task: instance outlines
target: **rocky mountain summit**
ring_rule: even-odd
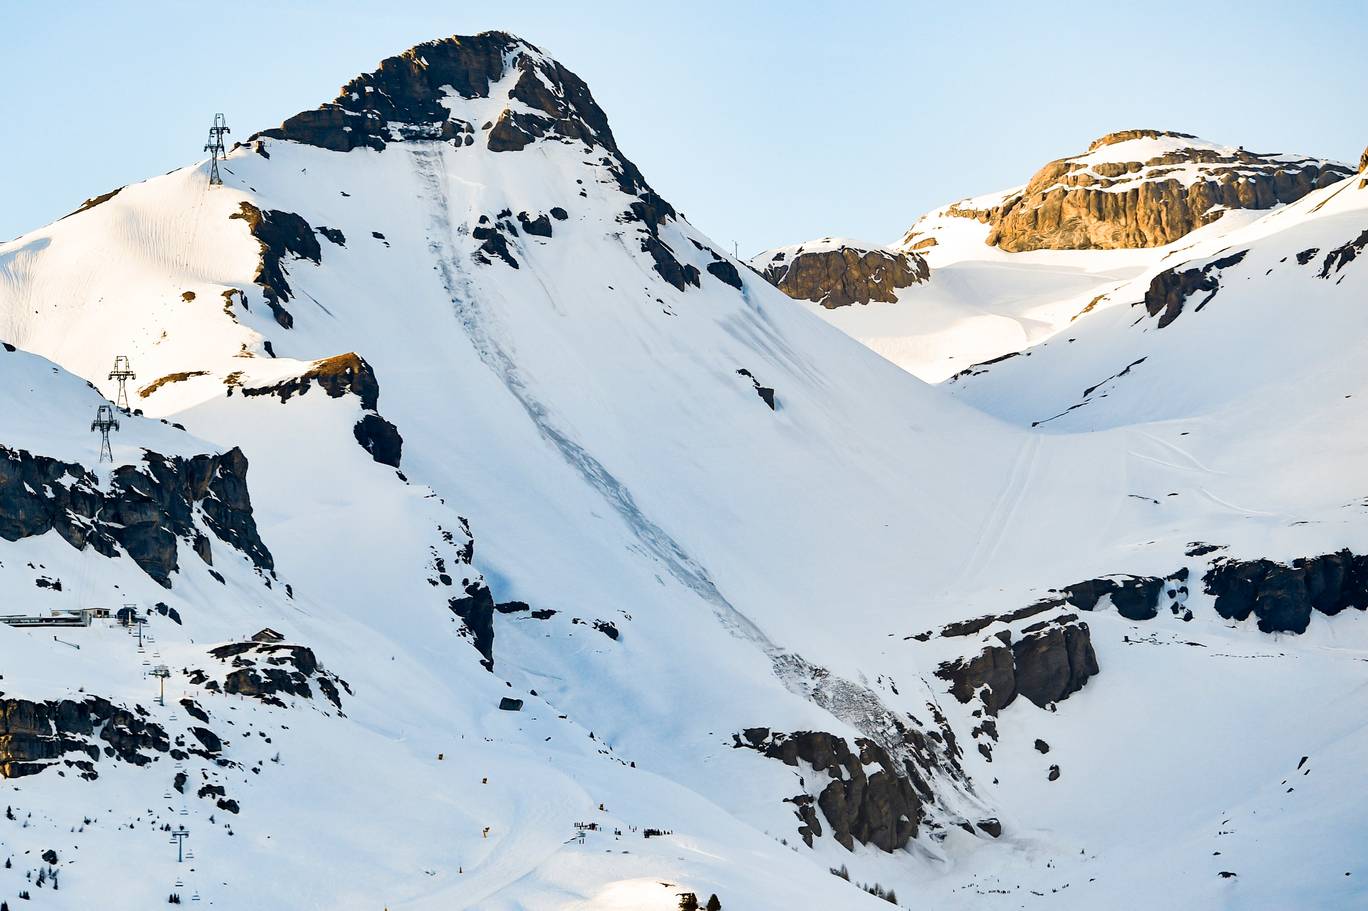
[[[1109,249],[1163,246],[1215,220],[1231,209],[1264,209],[1296,201],[1313,190],[1327,186],[1354,173],[1344,165],[1303,156],[1259,153],[1207,142],[1189,134],[1148,129],[1135,129],[1109,133],[1090,144],[1087,152],[1046,163],[1023,188],[1007,192],[996,205],[952,204],[944,214],[970,218],[992,225],[985,242],[1012,253],[1042,249]],[[904,238],[902,247],[915,250],[924,238],[915,224]]]

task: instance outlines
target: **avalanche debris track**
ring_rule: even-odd
[[[462,264],[465,258],[455,247],[443,159],[445,145],[409,148],[418,182],[425,188],[429,206],[428,244],[456,314],[479,357],[500,380],[539,432],[624,521],[647,551],[667,569],[673,577],[713,606],[720,621],[737,635],[755,643],[769,654],[779,652],[776,646],[720,593],[704,568],[696,563],[667,533],[642,513],[629,490],[586,450],[555,425],[549,409],[537,399],[521,375],[516,362],[496,336],[496,330],[478,303],[478,291]]]

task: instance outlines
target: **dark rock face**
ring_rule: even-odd
[[[338,398],[348,394],[356,395],[367,412],[353,427],[353,433],[358,443],[379,463],[398,468],[401,460],[403,439],[396,427],[377,413],[379,385],[372,367],[359,355],[353,352],[317,361],[307,370],[299,375],[269,386],[259,387],[240,387],[244,396],[274,395],[286,402],[295,395],[305,395],[315,383],[331,397]]]
[[[1045,599],[1034,604],[999,615],[986,615],[962,621],[956,621],[946,625],[940,630],[939,635],[943,637],[963,637],[979,632],[996,622],[1010,623],[1043,613],[1059,606],[1063,603],[1062,599]],[[935,631],[927,631],[912,637],[925,642],[935,635]]]
[[[510,96],[532,108],[536,113],[504,111],[490,133],[489,146],[493,151],[517,151],[533,139],[550,138],[616,148],[606,120],[582,80],[523,41],[503,32],[487,32],[473,36],[457,36],[425,43],[382,61],[374,72],[357,77],[343,87],[334,102],[287,119],[280,128],[263,131],[258,136],[292,140],[343,152],[362,147],[383,150],[391,142],[441,140],[467,146],[468,125],[453,121],[444,101],[448,87],[465,99],[489,98],[491,84],[504,78],[507,65],[520,72]]]
[[[394,425],[375,413],[367,413],[353,428],[354,435],[360,445],[370,453],[376,462],[398,468],[401,460],[403,439]]]
[[[1164,328],[1173,322],[1182,312],[1187,299],[1200,292],[1206,292],[1206,296],[1198,303],[1194,311],[1199,311],[1215,297],[1220,287],[1221,271],[1242,262],[1248,251],[1243,250],[1193,268],[1176,267],[1160,273],[1154,277],[1141,303],[1149,316],[1159,316],[1158,328]]]
[[[883,747],[865,738],[856,738],[853,749],[844,739],[825,732],[772,733],[766,728],[753,728],[733,737],[735,747],[749,748],[797,768],[800,760],[831,779],[815,800],[837,841],[851,851],[856,841],[890,852],[903,848],[916,834],[931,794],[910,762],[897,763]],[[797,814],[803,824],[798,831],[810,847],[814,836],[822,835],[821,823],[812,811],[810,795],[791,799],[798,808]]]
[[[71,755],[79,758],[66,761],[79,770],[82,778],[93,779],[99,776],[93,765],[102,755],[140,766],[152,762],[148,752],[166,753],[171,747],[166,731],[158,725],[144,720],[135,712],[116,706],[101,697],[89,696],[83,700],[37,701],[0,698],[0,778],[15,778],[38,773]]]
[[[208,654],[222,662],[230,662],[234,669],[226,675],[221,688],[223,692],[251,697],[270,705],[285,707],[282,694],[307,699],[313,698],[312,681],[335,708],[342,709],[339,686],[349,694],[351,690],[345,681],[323,669],[312,650],[305,646],[279,642],[264,642],[249,640],[230,643],[211,649]],[[202,671],[192,675],[191,682],[203,683],[208,679]],[[208,688],[216,688],[212,682]]]
[[[961,702],[966,703],[978,695],[989,713],[995,715],[1021,695],[1042,708],[1053,702],[1061,701],[1081,689],[1091,677],[1100,671],[1092,645],[1088,625],[1072,615],[1028,626],[1023,636],[1011,644],[986,646],[977,656],[944,663],[936,672],[937,676],[952,683],[950,692]]]
[[[221,752],[223,747],[221,739],[212,731],[205,727],[199,726],[195,726],[190,729],[191,734],[197,739],[208,753],[217,754]]]
[[[691,239],[691,243],[699,250],[708,254],[712,261],[706,265],[706,271],[716,279],[738,290],[743,290],[743,282],[740,274],[733,263],[708,246],[697,241]]]
[[[516,236],[516,230],[509,221],[501,219],[490,222],[487,216],[481,216],[480,224],[471,229],[471,237],[482,242],[473,255],[476,261],[486,265],[492,264],[494,259],[498,259],[515,269],[520,269],[520,264],[512,254],[506,235]]]
[[[88,544],[106,557],[115,557],[121,546],[143,570],[165,587],[171,587],[171,573],[178,569],[178,542],[188,542],[205,556],[208,544],[193,518],[198,507],[206,523],[219,539],[244,553],[261,571],[273,570],[273,558],[258,534],[246,485],[247,459],[237,447],[221,455],[202,455],[187,459],[146,452],[143,465],[117,467],[109,491],[101,491],[94,477],[84,467],[0,446],[0,538],[13,541],[55,530],[78,551]]]
[[[836,248],[805,251],[801,247],[793,254],[778,252],[764,266],[761,275],[791,298],[814,301],[829,309],[874,302],[892,303],[896,301],[896,290],[926,281],[930,274],[926,261],[919,254],[881,249],[862,249],[843,244]]]
[[[502,697],[499,704],[499,709],[506,711],[520,711],[525,703],[521,699],[509,697]]]
[[[1220,150],[1194,144],[1139,161],[1086,161],[1086,154],[1049,162],[1034,175],[1024,189],[1007,197],[1000,205],[987,209],[950,207],[949,214],[972,218],[993,225],[986,242],[1011,252],[1044,249],[1110,249],[1163,246],[1217,219],[1225,209],[1264,209],[1298,200],[1309,192],[1346,178],[1353,172],[1340,165],[1311,159],[1259,154],[1240,149]],[[1196,139],[1186,134],[1152,130],[1128,130],[1101,137],[1090,145],[1089,153],[1130,140],[1146,138]],[[1201,173],[1195,181],[1179,180],[1181,170],[1195,168]],[[915,227],[904,241],[910,247],[916,236]]]
[[[355,352],[315,361],[309,369],[299,375],[269,386],[257,387],[244,387],[240,390],[244,396],[276,395],[285,403],[293,396],[306,394],[311,386],[316,384],[324,389],[330,397],[339,398],[350,393],[359,397],[363,409],[374,411],[378,405],[379,388],[373,368]]]
[[[1318,277],[1326,279],[1337,273],[1355,259],[1368,245],[1368,229],[1365,229],[1353,240],[1327,253]]]
[[[1245,620],[1252,614],[1258,618],[1258,628],[1264,632],[1305,633],[1313,609],[1330,616],[1351,607],[1360,610],[1368,609],[1368,556],[1357,556],[1346,549],[1332,554],[1294,560],[1290,566],[1265,559],[1242,561],[1223,558],[1216,560],[1203,580],[1206,591],[1215,596],[1215,610],[1226,619]]]
[[[748,369],[742,368],[737,370],[737,374],[750,379],[756,392],[759,396],[772,411],[776,409],[775,398],[775,391],[773,387],[762,386],[759,382]]]
[[[659,233],[662,222],[677,217],[674,208],[650,189],[640,171],[619,149],[605,115],[582,79],[526,42],[504,32],[487,32],[473,36],[455,36],[419,45],[382,61],[374,72],[358,76],[343,87],[335,101],[291,117],[278,128],[255,134],[248,142],[265,138],[290,140],[340,152],[362,148],[383,151],[390,143],[440,141],[459,149],[475,144],[477,126],[455,118],[443,102],[449,90],[466,99],[489,98],[492,84],[515,72],[517,76],[509,96],[531,110],[504,109],[487,128],[486,147],[495,153],[516,154],[539,141],[581,145],[587,154],[603,153],[599,161],[624,194],[635,198],[618,220],[640,225],[642,252],[649,255],[657,272],[679,290],[699,285],[699,269],[681,262]],[[485,250],[486,262],[496,258],[518,267],[495,228],[487,226],[483,240],[496,249]],[[566,210],[557,206],[550,215],[564,221]]]
[[[519,212],[517,217],[522,230],[529,235],[545,237],[553,237],[553,231],[550,219],[544,212],[533,219],[527,212]]]
[[[1085,581],[1062,589],[1067,603],[1082,610],[1092,611],[1103,596],[1110,596],[1113,604],[1121,616],[1134,621],[1150,620],[1157,616],[1159,599],[1167,581],[1157,577],[1113,576]]]
[[[708,264],[706,268],[709,274],[726,284],[738,290],[742,288],[743,284],[740,274],[736,268],[730,261],[720,259]]]
[[[284,303],[293,297],[283,265],[287,253],[316,263],[321,263],[321,249],[312,227],[298,214],[276,210],[262,210],[243,200],[239,211],[229,217],[244,220],[261,247],[260,265],[253,281],[263,289],[263,294],[277,322],[285,329],[293,328],[293,316],[284,308]]]
[[[1090,677],[1098,673],[1099,669],[1086,623],[1051,624],[1037,633],[1025,637],[1012,644],[1018,692],[1037,706],[1043,707],[1053,702],[1061,701],[1081,689]]]
[[[690,264],[683,264],[678,261],[673,250],[660,238],[657,230],[649,229],[642,234],[641,243],[641,251],[650,255],[654,263],[655,271],[666,281],[682,292],[688,286],[699,287],[701,274],[697,268]]]
[[[451,611],[462,619],[466,631],[473,637],[474,645],[483,657],[482,664],[492,672],[494,666],[492,649],[494,637],[493,618],[495,607],[491,592],[481,580],[466,583],[464,590],[466,594],[462,597],[449,599],[448,606]]]
[[[961,659],[950,665],[943,665],[937,675],[952,682],[951,692],[961,703],[967,703],[976,694],[980,694],[989,713],[995,715],[1012,702],[1018,694],[1015,662],[1012,648],[1005,646],[990,646],[971,658]]]

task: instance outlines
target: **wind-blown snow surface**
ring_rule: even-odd
[[[211,573],[186,547],[168,591],[129,562],[74,549],[53,532],[0,547],[0,590],[21,610],[165,602],[184,626],[154,614],[147,650],[113,627],[49,631],[0,628],[6,697],[73,699],[84,690],[145,711],[174,735],[192,724],[178,700],[193,695],[226,740],[221,763],[190,757],[187,795],[171,790],[171,757],[140,768],[104,759],[93,783],[51,770],[5,783],[18,820],[0,826],[15,867],[0,871],[0,894],[14,896],[47,847],[62,856],[61,892],[28,887],[48,908],[137,907],[178,892],[222,908],[676,908],[678,892],[717,893],[725,908],[886,907],[827,869],[847,864],[852,879],[896,888],[902,904],[948,907],[1126,907],[1137,900],[1240,907],[1343,906],[1365,898],[1363,798],[1356,784],[1363,747],[1363,618],[1315,616],[1307,636],[1277,639],[1219,619],[1194,584],[1192,624],[1165,615],[1140,627],[1107,610],[1089,617],[1103,673],[1051,713],[1021,700],[1003,712],[993,762],[964,747],[961,775],[935,775],[932,821],[904,852],[799,840],[790,797],[822,787],[812,774],[733,746],[733,735],[750,727],[879,737],[884,719],[942,712],[965,745],[977,721],[931,672],[958,644],[908,638],[948,622],[1030,604],[1048,588],[1111,572],[1167,573],[1183,565],[1187,541],[1227,542],[1239,554],[1287,559],[1348,545],[1365,549],[1345,427],[1330,471],[1265,494],[1282,464],[1273,445],[1246,461],[1234,421],[1196,451],[1167,427],[1115,425],[1096,435],[1030,427],[1025,403],[1005,402],[992,415],[911,377],[803,310],[742,266],[738,288],[708,270],[717,248],[680,218],[665,217],[659,235],[700,280],[680,290],[655,271],[602,147],[546,139],[505,152],[415,139],[342,153],[277,139],[234,149],[212,189],[203,163],[128,187],[101,204],[0,247],[0,337],[59,366],[19,352],[5,394],[0,444],[94,465],[88,378],[109,395],[112,358],[126,353],[139,373],[135,406],[188,428],[125,418],[115,458],[242,447],[257,527],[275,559],[274,583],[217,539]],[[326,670],[349,683],[340,705],[289,696],[283,706],[207,691],[178,670],[218,666],[205,650],[268,627],[313,650]],[[253,395],[353,351],[375,371],[379,412],[404,438],[399,469],[374,461],[352,432],[368,407],[354,394]],[[240,203],[299,216],[318,232],[319,262],[286,256],[292,329],[274,320],[255,281],[261,255]],[[444,574],[531,609],[495,615],[492,674],[446,603],[461,591]],[[510,258],[478,261],[480,219],[558,209],[549,235],[507,235]],[[451,114],[479,126],[509,107],[518,44],[485,98],[449,97]],[[189,827],[193,862],[177,864],[162,823]],[[143,660],[176,668],[162,708]],[[239,814],[194,795],[202,781],[222,784]],[[955,826],[992,816],[1004,821],[998,842]],[[60,593],[34,586],[37,570],[67,582]],[[1279,783],[1312,756],[1293,794]],[[521,712],[499,711],[503,696],[525,700]],[[776,390],[771,411],[754,384]],[[601,827],[576,841],[577,821]]]

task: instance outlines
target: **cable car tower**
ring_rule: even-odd
[[[203,150],[211,153],[211,166],[209,176],[209,185],[221,185],[222,181],[219,172],[218,163],[220,159],[226,157],[223,135],[231,132],[226,123],[225,114],[217,113],[214,120],[214,125],[210,128],[208,141]]]
[[[91,431],[99,431],[101,435],[101,446],[99,462],[113,462],[109,436],[110,430],[119,430],[119,422],[114,416],[114,408],[108,404],[101,404],[99,408],[95,419],[91,425]]]
[[[126,413],[130,411],[126,388],[126,384],[129,379],[136,379],[136,374],[132,371],[128,357],[124,355],[116,355],[114,366],[108,376],[109,380],[117,380],[118,388],[115,405]]]

